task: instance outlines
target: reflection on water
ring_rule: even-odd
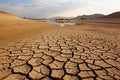
[[[63,27],[67,25],[75,25],[77,23],[71,22],[63,22],[55,21],[51,21],[46,23],[52,24],[59,25]]]

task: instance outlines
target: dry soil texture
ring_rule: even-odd
[[[113,21],[112,21],[112,25],[110,25],[111,21],[107,22],[107,24],[103,26],[103,25],[106,21],[94,22],[97,23],[98,24],[90,25],[95,21],[91,22],[87,22],[90,24],[88,26],[87,24],[81,25],[71,26],[61,27],[56,25],[52,25],[42,22],[38,22],[29,20],[21,19],[11,14],[0,12],[0,80],[82,80],[80,79],[87,80],[119,80],[120,78],[120,32],[119,21],[113,23]]]
[[[30,36],[23,39],[18,39],[10,45],[5,47],[0,47],[0,80],[82,80],[80,79],[87,80],[115,80],[119,80],[120,78],[120,29],[118,28],[104,27],[89,25],[80,25],[76,26],[56,27],[49,29],[47,29],[41,32],[42,31],[36,31],[31,34],[29,33]]]

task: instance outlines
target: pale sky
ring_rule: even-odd
[[[17,15],[18,16],[22,17],[26,16],[24,17],[39,18],[47,17],[60,16],[68,17],[71,16],[76,16],[86,14],[86,15],[93,14],[97,13],[108,14],[115,12],[120,11],[120,0],[0,0],[0,10],[10,12]]]

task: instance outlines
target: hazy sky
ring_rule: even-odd
[[[24,16],[29,17],[36,17],[34,18],[44,17],[61,16],[67,16],[65,17],[71,16],[75,16],[85,14],[90,14],[99,13],[108,14],[113,12],[120,11],[120,0],[0,0],[0,10],[10,12],[22,17]]]

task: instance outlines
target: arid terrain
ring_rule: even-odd
[[[84,21],[84,24],[82,24],[71,26],[67,25],[63,27],[57,25],[47,24],[49,23],[35,21],[24,19],[19,18],[11,14],[4,13],[0,12],[0,80],[82,80],[119,80],[120,78],[120,22],[117,20],[108,19],[104,19],[88,21]]]

